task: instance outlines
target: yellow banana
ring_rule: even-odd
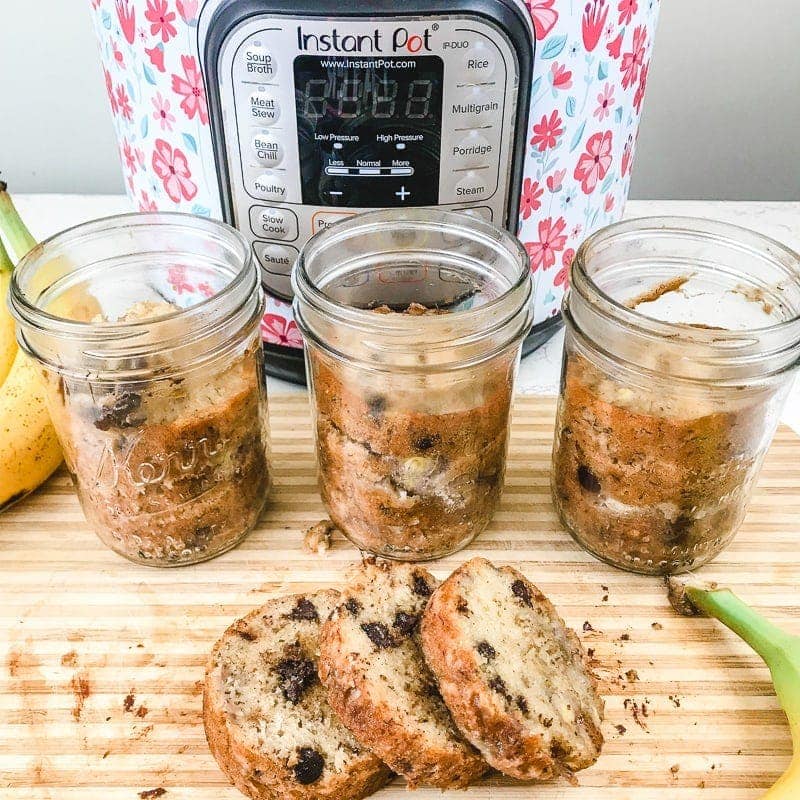
[[[3,307],[0,311],[0,417],[0,510],[4,509],[36,488],[52,474],[62,461],[62,452],[48,413],[45,401],[45,389],[38,367],[16,344],[13,321],[6,308],[6,291],[11,273],[11,269],[3,269],[0,275]],[[35,245],[35,241],[19,217],[3,182],[0,182],[0,225],[17,257],[21,257]],[[1,266],[11,265],[4,248],[5,262]]]
[[[34,490],[52,474],[62,461],[62,452],[46,407],[43,383],[37,366],[21,349],[17,354],[11,369],[0,390],[0,510]]]
[[[0,239],[0,385],[4,381],[10,370],[17,352],[17,345],[15,333],[15,325],[7,304],[7,297],[13,266],[6,250]]]
[[[800,636],[790,635],[767,620],[744,603],[728,589],[703,584],[695,579],[670,578],[668,582],[672,604],[680,613],[691,614],[701,613],[716,618],[740,637],[762,657],[770,671],[777,697],[787,717],[792,738],[793,757],[788,768],[772,787],[762,796],[762,800],[798,800],[800,796]]]

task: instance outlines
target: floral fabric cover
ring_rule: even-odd
[[[620,219],[626,201],[660,0],[526,0],[536,32],[536,51],[518,233],[529,254],[536,283],[535,320],[538,324],[558,312],[568,280],[568,267],[580,242],[596,229]],[[128,194],[140,210],[175,210],[218,217],[220,209],[206,99],[197,50],[197,22],[203,0],[90,0]],[[262,327],[264,341],[296,348],[303,346],[288,304],[269,296]],[[188,295],[204,291],[183,281],[179,291]]]

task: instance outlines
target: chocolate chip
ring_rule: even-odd
[[[366,399],[368,410],[368,416],[375,422],[380,422],[382,419],[387,406],[387,402],[385,397],[381,395],[374,395]]]
[[[584,622],[582,628],[584,632],[589,632],[596,631],[588,620]]]
[[[463,598],[459,598],[456,605],[456,610],[461,614],[467,616],[470,612],[469,607],[466,600]]]
[[[622,735],[626,734],[627,729],[623,724],[618,724],[614,726],[619,734]]]
[[[301,747],[298,752],[298,760],[293,767],[294,776],[297,782],[303,785],[308,785],[313,783],[320,778],[324,769],[325,762],[321,754],[312,748],[308,747]]]
[[[115,396],[114,402],[109,405],[102,406],[99,410],[100,416],[94,423],[95,427],[102,431],[106,431],[113,427],[124,428],[133,427],[142,423],[143,419],[134,419],[130,416],[141,407],[141,395],[131,392],[124,392]]]
[[[362,623],[361,628],[375,646],[379,649],[383,649],[395,646],[396,642],[390,633],[386,625],[380,622]]]
[[[350,597],[352,598],[348,598],[344,605],[348,612],[354,617],[356,617],[362,608],[360,603],[357,599]]]
[[[416,614],[398,611],[394,619],[393,628],[397,629],[403,636],[409,637],[416,631],[419,621],[419,616]]]
[[[520,711],[526,716],[529,714],[529,709],[528,704],[525,698],[521,695],[516,695],[515,702]]]
[[[295,621],[319,621],[319,616],[315,605],[305,597],[301,597],[297,602],[294,609],[285,617]]]
[[[420,452],[426,452],[441,442],[441,436],[438,434],[427,434],[415,438],[412,443],[414,449]]]
[[[686,544],[694,524],[694,520],[690,515],[680,514],[676,519],[669,524],[664,537],[665,544],[669,546],[680,546]]]
[[[158,787],[153,789],[140,791],[137,796],[142,800],[150,800],[154,798],[159,798],[166,794],[167,790],[162,787]]]
[[[422,575],[415,572],[413,576],[413,592],[417,595],[423,597],[429,597],[433,592],[433,590]]]
[[[493,690],[504,697],[507,701],[511,702],[511,697],[508,692],[505,682],[499,676],[495,676],[488,681],[488,686]]]
[[[532,603],[531,593],[529,588],[523,580],[517,579],[513,583],[511,587],[512,593],[523,602],[524,605],[531,607]]]
[[[577,478],[581,486],[587,491],[591,493],[599,493],[601,489],[601,485],[597,476],[585,465],[580,465],[577,470]]]
[[[250,631],[246,629],[237,629],[236,631],[237,635],[246,640],[251,642],[256,640],[257,636]]]
[[[495,650],[491,644],[486,641],[481,641],[477,646],[477,652],[487,660],[491,660],[495,658],[497,654]]]
[[[297,704],[307,689],[317,681],[317,672],[314,663],[307,659],[284,659],[275,666],[275,670],[281,678],[281,688],[285,699],[295,705]]]

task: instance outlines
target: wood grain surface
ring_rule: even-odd
[[[66,473],[60,471],[43,489],[0,516],[0,796],[6,800],[135,800],[142,791],[164,788],[163,800],[234,800],[242,796],[228,784],[207,749],[201,719],[201,685],[205,656],[216,639],[233,619],[276,594],[336,585],[359,552],[340,537],[324,558],[302,553],[302,532],[325,515],[317,490],[307,402],[303,395],[272,397],[271,410],[276,486],[260,525],[239,548],[215,560],[192,567],[163,570],[134,566],[104,548],[85,522]],[[440,578],[475,553],[518,567],[548,594],[594,655],[607,707],[604,751],[596,766],[578,775],[578,787],[563,782],[533,787],[496,776],[458,796],[474,800],[680,800],[750,800],[773,782],[790,760],[790,736],[763,663],[742,643],[715,621],[679,618],[670,610],[660,580],[634,576],[603,565],[580,550],[558,524],[550,502],[548,480],[554,405],[547,397],[518,399],[503,503],[490,527],[469,549],[431,565]],[[780,429],[769,455],[749,515],[734,544],[702,573],[731,585],[740,596],[790,631],[800,634],[800,441],[789,429]],[[408,796],[400,779],[376,796],[389,800]],[[418,800],[441,798],[439,791],[418,790]]]

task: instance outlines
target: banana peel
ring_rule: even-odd
[[[764,660],[770,671],[777,697],[787,717],[792,738],[793,756],[788,768],[773,786],[762,796],[761,800],[798,800],[800,796],[800,636],[790,635],[770,622],[743,602],[730,589],[674,577],[667,580],[670,602],[679,613],[690,616],[704,615],[716,618],[746,642]]]
[[[38,367],[17,345],[13,320],[5,302],[5,294],[12,272],[8,255],[3,246],[0,256],[0,286],[3,290],[3,305],[0,309],[0,411],[0,510],[4,509],[34,490],[50,476],[62,462],[62,452],[46,406],[44,385]],[[0,226],[18,258],[28,252],[37,244],[19,217],[3,182],[0,182]],[[5,375],[1,372],[6,364]]]
[[[6,300],[13,270],[13,265],[1,239],[0,242],[0,305],[0,345],[0,386],[3,383],[10,371],[18,350],[14,320],[7,308]]]

